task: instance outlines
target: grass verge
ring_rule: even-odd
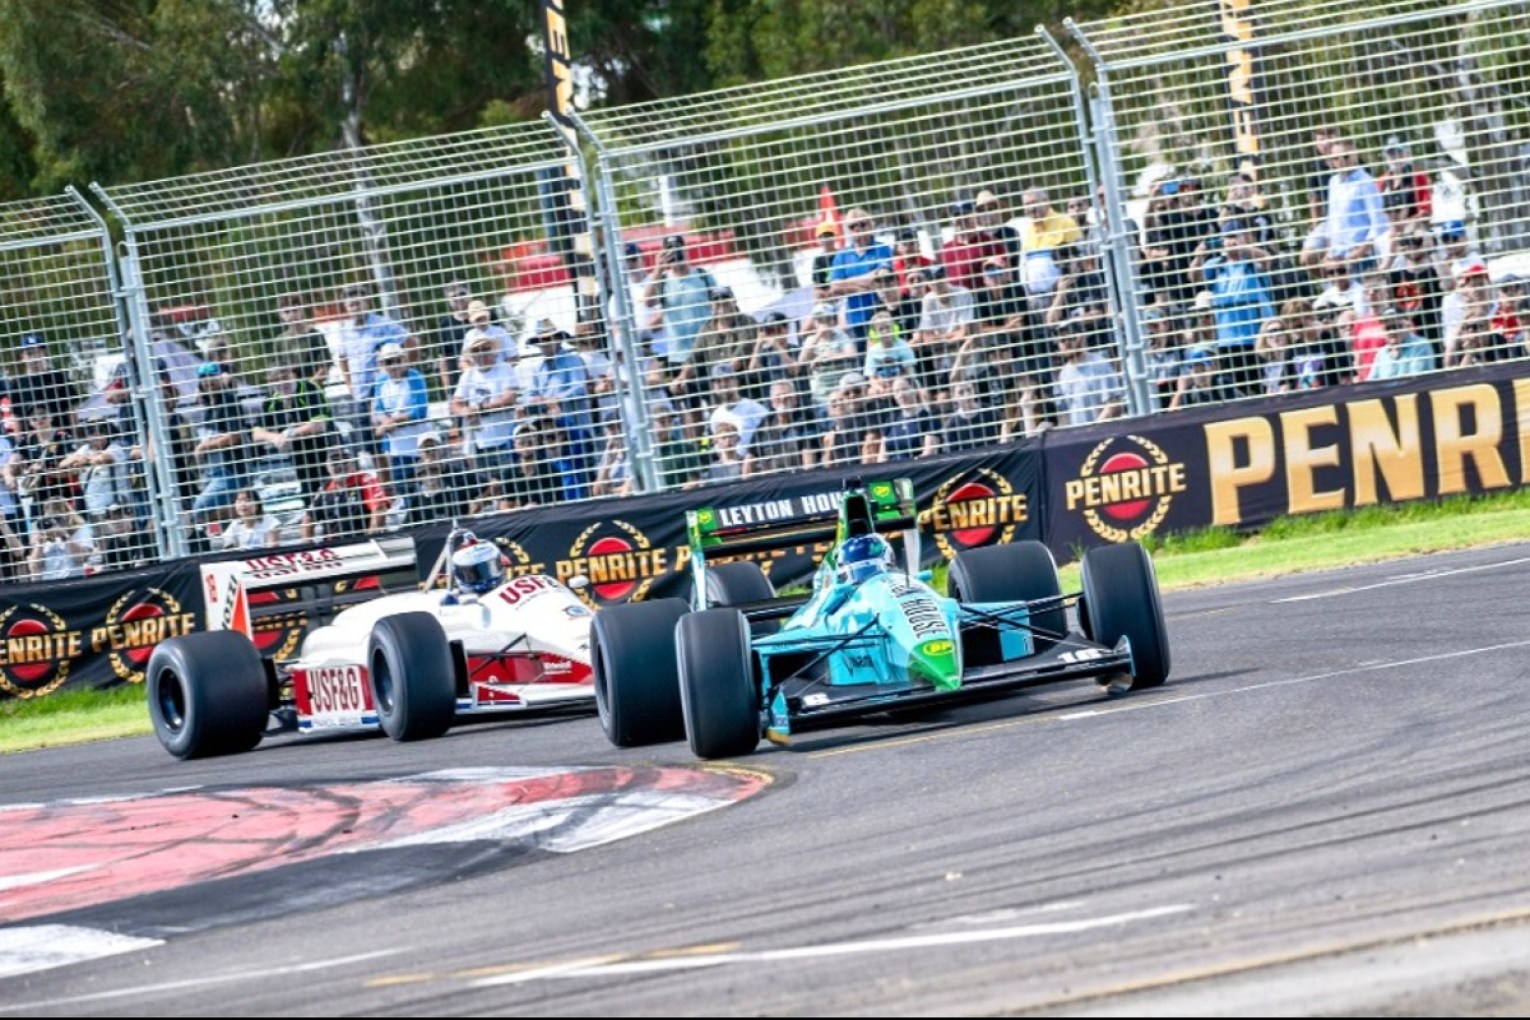
[[[1148,540],[1162,588],[1166,591],[1382,561],[1417,554],[1493,545],[1530,538],[1530,490],[1471,499],[1464,497],[1433,503],[1417,503],[1280,519],[1255,535],[1214,528]],[[151,731],[142,687],[130,686],[101,691],[70,691],[39,699],[0,701],[0,754],[147,733]],[[1061,570],[1064,591],[1078,590],[1077,565],[1072,563]],[[944,587],[945,568],[935,570],[935,584]]]

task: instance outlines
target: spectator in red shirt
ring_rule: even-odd
[[[941,250],[940,257],[948,278],[953,285],[971,291],[981,286],[983,265],[990,257],[1007,255],[1002,245],[983,230],[973,201],[965,200],[954,203],[951,211],[955,220],[953,237]]]
[[[329,481],[312,506],[305,512],[301,525],[301,535],[306,541],[319,537],[319,528],[325,540],[354,538],[364,534],[377,534],[383,530],[391,500],[375,475],[360,468],[354,453],[341,446],[332,452],[328,461]]]

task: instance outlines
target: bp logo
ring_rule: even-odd
[[[80,635],[71,631],[63,618],[45,607],[34,604],[9,606],[0,616],[0,687],[13,697],[23,699],[45,696],[60,687],[68,677],[72,658],[82,653]]]
[[[568,558],[557,563],[557,577],[563,582],[581,574],[589,579],[589,585],[578,591],[580,598],[593,607],[643,599],[657,577],[666,572],[666,549],[655,547],[641,530],[622,520],[595,522],[581,532],[571,545]]]
[[[118,678],[131,683],[143,683],[148,660],[155,646],[166,638],[191,633],[196,629],[195,617],[185,611],[173,595],[158,588],[149,588],[142,591],[130,591],[119,597],[107,612],[103,624],[92,630],[92,648],[97,651],[107,650],[110,667]]]
[[[920,514],[920,524],[931,532],[943,556],[948,560],[964,549],[1011,542],[1019,525],[1028,521],[1028,499],[1025,493],[1017,493],[1005,476],[986,468],[975,468],[948,479],[936,490],[929,508]]]
[[[1079,470],[1079,476],[1065,483],[1065,502],[1068,510],[1080,512],[1091,530],[1105,540],[1114,543],[1140,538],[1154,532],[1168,515],[1174,495],[1187,491],[1184,463],[1173,462],[1161,447],[1141,436],[1129,435],[1104,440],[1091,450]]]

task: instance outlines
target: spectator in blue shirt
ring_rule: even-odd
[[[849,245],[834,255],[830,271],[830,294],[835,297],[846,297],[845,324],[852,337],[857,341],[858,349],[864,353],[866,328],[872,314],[878,305],[876,271],[884,267],[892,269],[894,254],[890,247],[877,241],[874,235],[874,221],[864,209],[854,208],[845,215],[844,224],[849,236]]]
[[[587,499],[594,463],[594,438],[592,406],[587,370],[583,358],[563,345],[571,337],[548,319],[542,319],[534,339],[543,357],[534,370],[527,398],[530,411],[553,421],[566,437],[559,466],[564,482],[564,491],[568,499]]]
[[[1340,138],[1332,143],[1328,158],[1335,171],[1329,183],[1327,209],[1328,260],[1348,266],[1352,277],[1357,277],[1374,268],[1377,258],[1377,241],[1388,229],[1381,193],[1374,178],[1359,163],[1359,157],[1352,139]]]
[[[1268,284],[1251,255],[1252,237],[1243,221],[1231,219],[1222,226],[1223,254],[1207,260],[1204,268],[1209,284],[1214,313],[1217,356],[1231,384],[1249,396],[1262,390],[1262,366],[1255,352],[1255,346],[1264,321],[1274,317],[1275,311]]]
[[[407,364],[404,350],[400,344],[389,342],[378,350],[378,362],[383,374],[377,382],[372,405],[372,423],[383,459],[383,467],[379,474],[383,483],[392,485],[395,497],[411,494],[419,456],[419,438],[432,427],[427,420],[427,383],[422,373]]]

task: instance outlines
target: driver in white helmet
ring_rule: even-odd
[[[483,596],[504,582],[505,570],[500,551],[493,542],[479,540],[469,532],[462,540],[451,556],[452,569],[456,589]]]

